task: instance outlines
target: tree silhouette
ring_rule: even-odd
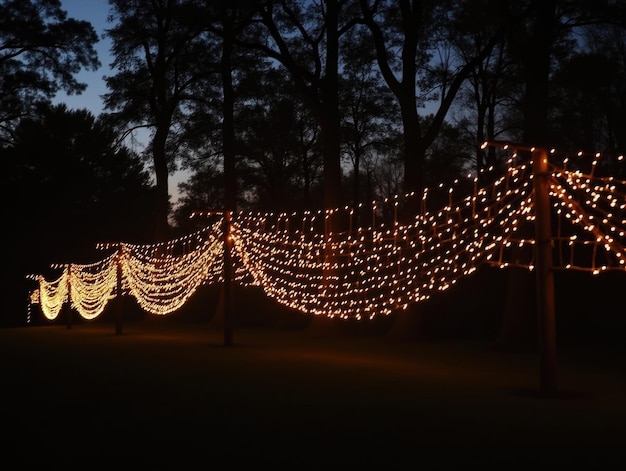
[[[5,241],[12,248],[9,252],[11,270],[8,286],[21,288],[10,290],[8,312],[24,321],[27,287],[26,274],[48,274],[52,263],[91,263],[101,259],[103,254],[95,246],[101,242],[126,242],[145,243],[149,238],[146,229],[153,218],[154,208],[151,182],[140,158],[125,148],[117,147],[117,137],[113,130],[86,110],[69,111],[63,104],[53,107],[41,106],[37,117],[22,120],[14,131],[14,145],[0,149],[6,171],[3,175],[4,200],[17,202],[6,207]]]
[[[9,142],[13,139],[13,129],[20,119],[33,113],[35,106],[41,102],[49,102],[59,90],[64,90],[71,94],[83,92],[87,85],[79,82],[75,76],[82,68],[95,70],[100,66],[94,46],[98,39],[93,27],[89,22],[68,18],[59,0],[5,0],[0,3],[0,141]]]
[[[161,0],[147,3],[139,0],[113,0],[111,17],[116,23],[106,32],[112,40],[113,66],[117,74],[104,78],[110,91],[105,96],[105,106],[110,111],[109,118],[121,128],[131,131],[140,127],[152,129],[152,133],[149,147],[156,181],[157,214],[155,224],[155,241],[165,241],[169,236],[169,202],[168,175],[176,166],[176,150],[180,142],[177,135],[185,120],[187,104],[197,98],[192,91],[199,81],[204,81],[216,68],[211,49],[204,26],[192,17],[197,10],[190,5],[170,0]]]

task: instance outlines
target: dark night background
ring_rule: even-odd
[[[0,149],[5,207],[2,239],[9,258],[3,274],[4,305],[0,316],[5,418],[15,428],[5,447],[33,460],[99,456],[145,458],[141,451],[171,445],[166,458],[218,454],[221,463],[234,463],[247,449],[269,464],[279,449],[284,460],[332,465],[331,449],[343,462],[420,465],[420,444],[500,443],[500,453],[471,451],[443,460],[454,449],[429,450],[429,469],[448,469],[444,463],[538,467],[542,458],[532,444],[577,444],[580,448],[551,449],[554,464],[606,463],[625,439],[624,379],[619,375],[624,358],[624,273],[555,272],[558,348],[563,360],[563,394],[555,398],[535,398],[537,337],[534,277],[486,266],[451,289],[411,308],[411,336],[394,338],[397,315],[365,321],[328,321],[320,333],[309,317],[277,305],[257,288],[235,287],[235,349],[220,349],[220,326],[215,322],[221,287],[203,285],[180,311],[157,320],[128,298],[124,300],[125,335],[113,336],[116,303],[112,302],[99,319],[88,323],[67,308],[55,322],[46,321],[35,305],[27,318],[29,293],[37,286],[27,275],[59,276],[54,263],[92,263],[104,257],[99,242],[160,243],[195,231],[206,221],[188,217],[196,210],[299,212],[357,205],[428,188],[491,168],[504,168],[507,153],[479,145],[487,139],[558,148],[561,155],[586,155],[572,163],[585,171],[596,151],[605,159],[597,171],[623,181],[626,138],[626,4],[622,1],[346,1],[215,1],[185,0],[82,2],[0,0]],[[201,399],[210,397],[225,407],[208,407]],[[90,101],[94,89],[100,91],[101,107]],[[99,13],[91,25],[89,7]]]

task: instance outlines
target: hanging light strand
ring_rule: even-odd
[[[518,161],[516,148],[504,144],[503,148],[510,153],[505,171],[498,177],[491,168],[465,180],[457,178],[450,187],[427,188],[421,195],[410,193],[364,204],[320,211],[265,213],[241,212],[234,214],[231,229],[235,278],[242,284],[260,286],[269,297],[295,310],[315,315],[360,319],[389,314],[447,289],[485,264],[504,268],[516,266],[534,270],[534,238],[523,236],[534,222],[531,162]],[[162,244],[139,245],[123,243],[101,244],[99,248],[117,248],[114,254],[92,265],[65,265],[60,277],[50,282],[38,276],[39,287],[31,296],[31,302],[40,304],[46,318],[54,320],[67,300],[86,319],[96,318],[115,295],[118,267],[122,273],[123,292],[135,297],[142,308],[151,314],[164,315],[178,310],[201,285],[223,282],[223,237],[221,220],[197,232]],[[600,157],[596,155],[588,173],[568,169],[568,157],[560,164],[551,164],[550,191],[558,231],[554,238],[556,258],[555,269],[587,270],[597,274],[607,270],[625,270],[626,182],[598,175]],[[410,217],[406,218],[406,208],[420,208]],[[331,230],[330,218],[338,222]]]

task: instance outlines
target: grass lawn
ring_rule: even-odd
[[[260,465],[283,469],[355,468],[410,469],[461,469],[466,466],[494,469],[562,469],[561,465],[593,470],[626,469],[626,383],[624,373],[624,349],[582,345],[559,348],[558,394],[550,397],[540,394],[538,356],[533,350],[514,352],[490,351],[481,341],[441,339],[394,341],[378,335],[313,334],[309,329],[248,328],[234,330],[234,345],[225,347],[221,330],[204,323],[154,320],[125,323],[122,335],[115,335],[115,325],[108,322],[80,322],[68,329],[65,325],[0,328],[0,369],[3,395],[2,450],[9,469],[23,469],[27,465],[56,465],[71,469],[106,469],[139,465],[141,469],[209,469]]]

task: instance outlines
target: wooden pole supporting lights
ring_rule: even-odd
[[[532,202],[534,210],[535,234],[535,265],[537,301],[537,312],[540,358],[540,386],[542,391],[549,393],[556,391],[557,387],[557,370],[555,304],[551,222],[550,179],[547,150],[533,147],[514,146],[518,150],[525,150],[530,151],[531,155],[533,186],[534,193]],[[503,142],[492,141],[483,143],[484,146],[493,145],[509,148],[511,144]]]
[[[197,212],[193,216],[220,215],[219,220],[192,234],[162,244],[138,245],[121,243],[104,244],[100,247],[113,253],[92,265],[62,265],[60,278],[50,281],[34,276],[39,285],[30,298],[32,303],[39,303],[45,317],[53,321],[66,301],[85,319],[96,319],[111,298],[125,294],[135,297],[141,308],[152,315],[167,315],[179,309],[200,286],[224,282],[232,293],[231,282],[261,287],[267,296],[286,306],[307,314],[357,320],[389,315],[446,290],[485,264],[505,269],[514,265],[536,271],[537,309],[541,347],[541,389],[548,392],[556,390],[556,363],[553,270],[582,270],[597,274],[610,270],[625,271],[624,235],[626,231],[626,181],[597,175],[601,156],[595,155],[590,170],[584,173],[566,157],[561,164],[549,163],[547,150],[491,140],[483,146],[495,146],[509,154],[505,169],[485,169],[479,174],[427,189],[421,194],[410,193],[351,207],[288,213],[230,211],[226,212]],[[225,345],[232,344],[232,314],[225,318]],[[329,215],[340,222],[330,238],[324,228]],[[417,213],[398,220],[399,207],[418,208]],[[517,159],[518,149],[531,152],[530,162]],[[534,236],[519,228],[534,225]]]

